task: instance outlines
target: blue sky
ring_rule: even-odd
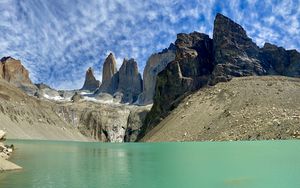
[[[176,34],[182,32],[189,33],[193,31],[203,32],[212,36],[213,22],[215,15],[219,12],[229,17],[243,26],[251,38],[261,47],[265,41],[290,49],[294,48],[300,51],[300,1],[292,0],[268,0],[264,1],[258,0],[221,0],[217,1],[211,0],[117,0],[6,0],[0,0],[0,56],[12,56],[21,60],[30,73],[31,79],[35,82],[43,82],[57,89],[67,89],[80,88],[84,81],[85,72],[89,66],[94,68],[97,79],[101,79],[102,65],[105,58],[111,51],[115,54],[119,67],[123,58],[135,58],[139,65],[140,72],[142,72],[147,59],[152,53],[160,51],[176,40]]]

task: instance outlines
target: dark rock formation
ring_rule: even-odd
[[[300,53],[295,50],[286,50],[282,47],[278,47],[275,45],[269,43],[265,43],[265,44],[261,50],[261,56],[260,58],[262,62],[262,64],[266,70],[268,75],[282,75],[286,76],[299,77],[300,75]]]
[[[17,87],[18,87],[30,95],[34,95],[37,89],[35,85],[33,85],[29,77],[29,73],[27,69],[22,65],[20,60],[17,60],[11,57],[2,57],[0,61],[0,78],[1,78],[12,84]]]
[[[217,14],[214,23],[213,37],[214,63],[215,67],[213,73],[211,82],[214,84],[221,81],[229,81],[233,77],[237,77],[255,75],[262,75],[266,73],[260,62],[259,57],[259,48],[247,35],[245,30],[239,25],[228,18],[220,14]]]
[[[167,65],[167,64],[175,59],[175,52],[176,48],[174,44],[171,44],[169,48],[163,50],[162,52],[158,53],[152,54],[147,61],[143,74],[143,91],[140,95],[138,101],[139,104],[148,105],[146,104],[151,104],[153,101],[154,92],[155,90],[156,78],[159,72],[161,72]]]
[[[122,66],[120,67],[119,74],[119,78],[118,91],[123,93],[122,103],[123,102],[127,103],[127,102],[131,103],[137,100],[138,95],[142,92],[142,79],[140,74],[138,71],[138,67],[136,61],[133,59],[124,59]]]
[[[294,50],[287,50],[288,53],[290,58],[290,63],[288,67],[287,69],[286,67],[285,75],[288,76],[296,77],[300,77],[300,53],[298,51]]]
[[[111,94],[117,89],[118,85],[118,74],[116,74],[117,72],[116,61],[113,54],[111,52],[105,60],[103,65],[102,76],[102,83],[100,87],[99,92],[104,92],[111,93]]]
[[[107,93],[114,96],[114,101],[119,101],[119,98],[122,103],[132,103],[136,101],[139,95],[142,91],[142,79],[140,73],[139,75],[137,64],[135,60],[133,59],[128,60],[124,59],[123,63],[118,72],[116,66],[116,62],[113,55],[112,56],[112,52],[106,59],[103,66],[103,80],[102,84],[99,89],[95,92],[96,96],[102,93]]]
[[[91,67],[90,66],[86,72],[86,75],[84,84],[82,88],[80,89],[82,90],[86,90],[95,91],[100,85],[100,81],[96,80],[95,76],[94,75],[93,71]]]
[[[198,89],[207,83],[213,70],[212,57],[212,50],[213,44],[208,35],[200,33],[194,32],[190,34],[178,34],[175,44],[177,48],[176,51],[176,57],[174,61],[170,62],[164,70],[158,74],[157,78],[154,99],[153,97],[154,103],[152,108],[146,119],[146,129],[150,129],[158,122],[160,118],[168,114],[171,109],[176,106],[178,100],[187,93]]]

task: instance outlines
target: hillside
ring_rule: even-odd
[[[291,139],[300,138],[300,79],[277,76],[266,76],[264,77],[246,77],[234,78],[228,82],[223,82],[211,87],[205,87],[188,96],[164,119],[141,140],[149,142],[166,141],[214,141],[237,140],[254,140],[277,139]]]
[[[19,89],[5,81],[0,79],[0,129],[4,130],[8,133],[6,138],[31,139],[39,139],[62,140],[80,140],[82,141],[93,140],[84,136],[79,132],[77,128],[73,127],[69,124],[62,120],[53,110],[56,106],[54,103],[46,101],[42,101],[35,98],[29,96]]]

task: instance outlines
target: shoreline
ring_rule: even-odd
[[[11,157],[11,156],[13,152],[14,148],[14,146],[8,146],[4,144],[4,141],[6,141],[6,137],[5,139],[6,134],[7,133],[2,130],[0,130],[0,172],[7,171],[15,170],[19,170],[23,168],[19,166],[18,165],[13,163],[7,160]]]
[[[3,172],[7,171],[22,170],[23,168],[19,166],[18,165],[11,162],[2,158],[0,158],[0,173]]]

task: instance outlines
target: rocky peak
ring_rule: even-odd
[[[259,58],[259,48],[247,35],[245,30],[241,26],[225,16],[221,14],[217,14],[214,22],[213,37],[214,60],[215,70],[214,70],[211,83],[214,84],[221,81],[226,81],[230,80],[234,76],[240,76],[261,75],[265,74],[265,71],[261,65]]]
[[[117,88],[118,76],[116,73],[117,73],[116,61],[114,56],[111,52],[105,60],[103,65],[102,76],[102,83],[100,87],[99,92],[102,92],[113,93],[116,88]]]
[[[138,69],[137,62],[133,59],[132,58],[128,60],[124,59],[119,71],[119,78],[118,91],[122,92],[124,94],[123,98],[123,102],[128,102],[130,103],[135,101],[140,93],[142,92],[142,79],[140,73],[139,74]]]
[[[116,61],[113,54],[111,52],[105,60],[103,66],[102,80],[103,84],[108,83],[106,82],[110,82],[110,80],[117,71],[116,62]]]
[[[252,41],[247,35],[245,29],[244,31],[243,27],[236,23],[234,21],[227,17],[219,13],[217,13],[217,14],[214,21],[213,35],[213,39],[218,41],[221,39],[226,39],[223,37],[229,37],[233,39],[241,38],[244,42],[247,42]]]
[[[34,95],[35,91],[36,93],[37,87],[33,85],[29,77],[29,73],[27,69],[23,66],[20,60],[17,60],[9,56],[1,58],[0,69],[0,78],[1,78],[12,84],[17,87],[18,87],[28,94],[30,95]]]
[[[85,81],[83,87],[82,86],[81,90],[88,90],[93,91],[97,89],[100,85],[100,82],[97,80],[96,79],[94,75],[93,70],[90,66],[86,72]]]
[[[18,86],[21,84],[32,84],[32,83],[29,77],[29,73],[26,68],[22,65],[20,60],[17,60],[9,56],[7,57],[5,57],[1,58],[1,62],[0,77],[11,83]]]

